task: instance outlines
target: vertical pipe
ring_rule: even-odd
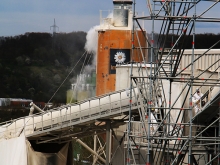
[[[110,163],[110,121],[106,121],[106,165],[109,165]]]
[[[109,153],[109,159],[111,163],[111,159],[112,147],[112,132],[111,125],[109,126],[110,128],[110,134],[109,139],[110,137],[109,142],[109,151],[110,155]]]
[[[169,105],[169,110],[168,114],[169,113],[167,117],[168,117],[168,121],[166,122],[166,126],[165,126],[167,131],[166,133],[168,138],[169,138],[170,126],[171,121],[170,120],[171,116],[171,112],[172,108],[171,106],[172,86],[172,81],[174,80],[170,79],[169,80],[169,102],[168,107]],[[170,8],[169,15],[175,16],[175,2],[172,4],[168,3],[168,8]],[[173,65],[173,61],[174,63],[173,58],[174,58],[173,55],[173,51],[174,47],[170,55],[170,75],[172,78]],[[172,26],[171,24],[172,28],[172,30],[171,34],[172,32],[171,44],[171,48],[173,47],[174,39],[174,27],[175,29],[174,24],[175,20],[171,20]],[[168,162],[169,164],[170,160],[171,162],[169,152],[170,146],[170,142],[168,139],[167,144],[167,151],[166,156],[167,154],[166,161],[167,162]]]
[[[153,72],[152,74],[153,64],[154,42],[154,30],[155,8],[155,1],[153,4],[153,10],[151,14],[152,24],[151,41],[151,51],[150,68],[150,76],[152,79],[148,80],[150,81],[149,84],[150,85],[149,90],[150,93],[149,94],[150,97],[149,98],[150,100],[148,100],[147,107],[148,108],[146,112],[146,113],[148,116],[148,126],[147,143],[147,165],[150,165],[150,145],[151,141],[150,132],[151,113],[152,103],[153,94],[152,92],[153,82],[152,78],[153,80]]]
[[[168,121],[165,123],[167,128],[166,127],[167,132],[166,133],[168,138],[169,138],[170,130],[170,126],[171,120],[170,122],[171,114],[171,109],[172,111],[171,103],[171,99],[172,91],[171,93],[172,89],[172,81],[170,78],[169,87],[169,102],[168,107],[169,105],[169,112],[167,112],[168,114],[167,118],[168,116]],[[167,144],[167,150],[168,148],[167,152],[167,156],[166,161],[169,162],[170,162],[170,158],[169,151],[170,147],[169,144],[170,144],[168,139]],[[172,75],[172,65],[171,67],[171,71],[170,69]],[[172,58],[172,55],[171,56]]]
[[[130,60],[131,58],[130,64],[131,62],[130,78],[130,98],[129,113],[129,119],[127,131],[127,157],[126,164],[129,165],[131,164],[130,152],[131,150],[130,142],[131,122],[131,117],[132,113],[131,115],[132,98],[132,88],[133,88],[132,84],[133,68],[133,62],[132,58],[133,60],[134,48],[134,34],[135,26],[134,19],[136,10],[135,9],[136,0],[134,0],[133,5],[133,20],[132,35],[132,49],[131,56]]]
[[[97,148],[97,136],[95,132],[94,139],[94,152],[96,152]],[[93,164],[97,163],[96,162],[96,157],[98,156],[94,155],[93,156]]]
[[[220,121],[219,119],[218,132],[218,140],[220,137]],[[219,153],[220,153],[220,144],[218,144],[218,149],[217,153]],[[218,154],[218,164],[220,164],[220,155]],[[220,71],[218,67],[218,78],[220,78]],[[219,115],[220,113],[220,101],[219,103]],[[217,66],[220,66],[220,62],[218,62],[219,65]],[[220,86],[219,89],[220,91]]]
[[[220,137],[220,121],[219,119],[218,132],[218,140]],[[220,144],[218,144],[218,149],[217,153],[219,153],[220,153]],[[220,164],[220,155],[218,154],[218,164]],[[219,115],[220,113],[220,102],[219,104]]]
[[[195,41],[195,27],[196,11],[196,0],[192,1],[194,2],[194,9],[193,22],[192,20],[193,24],[193,34],[192,49],[191,64],[192,62],[191,69],[191,79],[190,86],[191,86],[190,93],[191,97],[190,98],[190,102],[189,106],[190,108],[189,113],[189,117],[190,119],[189,118],[190,123],[189,128],[189,149],[188,160],[188,164],[191,165],[193,164],[192,159],[192,115],[193,107],[192,103],[193,91],[194,73],[194,62],[193,64],[194,58],[194,53],[195,45],[194,47]]]

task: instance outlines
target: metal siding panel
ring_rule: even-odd
[[[96,87],[97,85],[96,92],[96,96],[101,95],[110,92],[115,91],[116,75],[114,74],[109,74],[109,69],[110,63],[109,65],[110,59],[110,49],[127,49],[131,50],[132,44],[132,34],[130,30],[108,30],[104,32],[103,31],[99,31],[98,47],[97,64],[97,74]],[[139,53],[138,51],[134,51],[134,55],[132,56],[132,60],[138,62],[143,61],[143,57],[138,57]],[[141,31],[138,31],[138,37],[142,46],[146,46],[146,42],[143,36]],[[138,46],[138,40],[136,36],[134,39],[134,45]],[[146,54],[143,55],[146,56]]]

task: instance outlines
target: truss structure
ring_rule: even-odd
[[[134,0],[134,19],[133,35],[136,35],[136,29],[141,29],[146,37],[148,44],[148,48],[139,46],[139,47],[132,46],[132,50],[136,49],[140,49],[140,56],[144,56],[144,51],[148,51],[149,62],[144,61],[143,64],[133,64],[131,67],[131,90],[134,86],[138,88],[138,92],[134,94],[137,102],[139,103],[139,120],[133,120],[134,117],[131,111],[127,128],[127,134],[125,146],[127,149],[126,164],[169,165],[187,164],[191,165],[204,164],[220,164],[220,137],[220,115],[220,82],[219,76],[220,68],[220,50],[215,56],[215,60],[209,63],[207,61],[203,64],[201,64],[203,69],[199,72],[197,63],[206,56],[207,59],[212,58],[209,54],[213,47],[218,44],[220,40],[197,56],[195,46],[196,42],[196,26],[198,22],[207,23],[219,23],[220,19],[216,17],[207,17],[211,10],[217,10],[215,8],[219,1],[181,0],[183,1],[174,0],[147,0],[147,6],[149,11],[149,15],[140,17],[136,15],[135,7],[136,1]],[[147,37],[144,30],[141,26],[140,20],[151,24],[151,34]],[[193,44],[190,50],[190,60],[184,64],[186,42]],[[193,96],[196,92],[196,88],[202,89],[204,96],[198,101],[193,103]],[[133,74],[134,65],[138,66],[138,75]],[[155,32],[158,26],[161,27],[158,33]],[[211,73],[209,69],[215,66]],[[201,7],[205,8],[203,11],[199,10]],[[202,101],[205,101],[205,105],[201,105]],[[199,112],[195,112],[196,107]]]

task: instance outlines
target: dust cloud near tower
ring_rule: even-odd
[[[133,62],[140,62],[147,59],[147,55],[143,49],[144,55],[145,56],[141,56],[141,51],[137,47],[146,47],[146,40],[141,30],[133,29],[133,23],[132,16],[133,18],[132,4],[132,0],[113,0],[114,9],[112,18],[100,18],[101,22],[99,28],[97,29],[98,33],[97,58],[97,66],[96,89],[96,96],[101,95],[110,92],[115,91],[116,75],[116,69],[117,65],[123,65],[128,64],[132,61]],[[132,45],[133,43],[135,48],[132,52]],[[140,46],[138,43],[140,40]],[[131,33],[134,32],[134,35]]]

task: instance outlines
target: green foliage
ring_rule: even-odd
[[[32,99],[35,101],[42,101],[46,102],[50,99],[66,77],[71,69],[75,64],[84,52],[84,47],[86,40],[86,32],[73,32],[67,34],[65,33],[57,34],[54,36],[48,33],[26,33],[25,35],[21,35],[13,37],[6,37],[1,40],[0,49],[0,72],[1,76],[0,87],[0,98],[6,98],[10,97],[13,98],[21,98]],[[66,97],[66,90],[70,88],[70,79],[73,77],[69,77],[60,89],[51,102],[60,102],[65,103]],[[82,64],[80,64],[75,68],[74,74],[77,74],[80,70]]]

